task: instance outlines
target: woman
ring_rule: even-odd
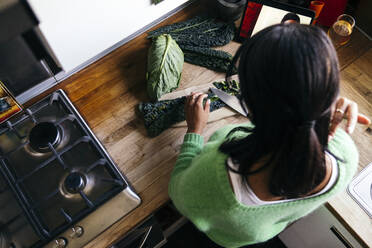
[[[234,64],[239,60],[238,71],[243,105],[247,108],[251,123],[242,125],[231,125],[223,128],[214,133],[205,146],[201,134],[207,122],[209,110],[209,101],[203,106],[204,94],[195,93],[188,97],[185,107],[188,129],[169,184],[169,194],[177,209],[188,218],[215,243],[225,247],[236,247],[263,242],[270,239],[279,233],[290,223],[308,214],[324,203],[332,196],[344,190],[356,171],[358,160],[358,154],[355,146],[348,133],[352,133],[357,121],[366,125],[370,121],[358,113],[356,104],[344,98],[339,98],[339,67],[335,50],[325,33],[319,28],[297,24],[279,24],[262,30],[241,46],[234,58]],[[337,128],[344,117],[348,118],[346,132]]]

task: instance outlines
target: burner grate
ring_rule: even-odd
[[[16,183],[20,183],[24,181],[26,179],[32,176],[38,171],[42,169],[49,164],[54,160],[57,159],[60,164],[63,168],[63,169],[67,169],[68,167],[65,163],[61,158],[62,155],[70,150],[74,147],[82,142],[89,142],[91,141],[90,137],[86,136],[84,136],[71,145],[65,148],[60,152],[57,152],[53,146],[50,143],[48,144],[50,149],[54,155],[50,157],[50,158],[46,160],[33,170],[29,173],[22,177],[16,180]],[[10,154],[5,154],[4,158],[5,157],[9,155]]]
[[[0,148],[0,170],[15,195],[31,225],[42,241],[37,244],[44,244],[48,242],[60,233],[64,231],[73,223],[79,221],[106,201],[127,187],[127,183],[90,129],[61,90],[56,92],[40,101],[24,111],[24,113],[13,120],[8,120],[6,124],[0,127],[0,136],[6,133],[13,133],[18,140],[18,145],[14,148],[5,152]],[[72,173],[76,165],[72,164],[71,161],[67,164],[65,155],[70,153],[82,145],[87,145],[91,148],[98,158],[80,170],[86,175],[95,179],[99,183],[108,185],[106,191],[93,198],[82,188],[76,193],[84,203],[86,207],[75,213],[70,213],[66,206],[58,207],[57,211],[64,222],[57,226],[51,227],[47,220],[45,212],[48,212],[49,208],[48,204],[58,197],[62,197],[61,188],[55,188],[47,195],[39,199],[26,187],[28,181],[34,181],[38,175],[43,173],[46,169],[57,164],[66,173]],[[27,135],[22,134],[16,127],[26,121],[31,121],[35,126],[45,121],[36,115],[40,112],[52,105],[56,105],[67,113],[65,115],[51,122],[56,128],[68,122],[77,127],[83,135],[71,143],[69,143],[62,147],[57,147],[48,141],[48,156],[33,169],[22,175],[18,175],[15,168],[12,164],[11,157],[30,146]],[[95,170],[102,170],[107,171],[106,175],[96,175]],[[0,186],[0,194],[2,189]]]

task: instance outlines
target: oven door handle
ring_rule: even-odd
[[[163,232],[160,225],[155,218],[151,216],[141,224],[133,230],[120,241],[116,244],[110,248],[140,248],[159,247],[166,242]]]
[[[351,244],[344,236],[335,226],[331,226],[330,230],[341,243],[347,248],[353,248],[353,246]]]
[[[145,232],[145,233],[140,243],[140,244],[139,248],[143,248],[147,240],[152,229],[152,226],[149,226]]]

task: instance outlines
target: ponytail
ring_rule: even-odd
[[[273,195],[282,196],[286,198],[294,198],[304,196],[314,189],[324,178],[326,171],[324,149],[318,138],[314,125],[314,120],[312,124],[307,123],[298,127],[293,133],[289,133],[285,140],[284,140],[282,149],[276,154],[275,165],[273,168],[269,187],[270,191]]]
[[[228,168],[234,172],[243,175],[244,181],[248,176],[259,172],[271,166],[272,170],[270,179],[269,190],[272,195],[290,199],[305,196],[323,181],[326,173],[325,160],[325,146],[327,141],[318,139],[320,133],[327,132],[328,129],[322,131],[322,123],[329,123],[329,117],[324,117],[317,121],[307,122],[297,127],[287,127],[285,131],[280,133],[271,139],[267,136],[268,140],[261,139],[266,136],[261,134],[259,129],[255,127],[251,128],[246,128],[238,127],[232,130],[228,136],[228,140],[220,146],[220,151],[230,155],[234,163],[246,166],[239,166],[238,169]],[[269,155],[267,160],[258,169],[252,170],[251,166],[262,158],[264,154]],[[233,134],[238,131],[248,133],[245,138],[236,139],[232,138]]]

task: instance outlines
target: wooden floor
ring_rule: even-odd
[[[171,171],[178,152],[177,142],[181,141],[184,129],[167,131],[155,139],[146,138],[145,130],[141,121],[135,114],[135,106],[142,101],[147,101],[145,73],[146,69],[147,53],[151,41],[146,39],[146,34],[143,34],[79,72],[75,74],[47,92],[34,99],[34,101],[59,88],[64,89],[79,111],[113,158],[115,162],[133,185],[143,201],[141,206],[87,245],[86,247],[108,247],[152,212],[168,201],[167,186]],[[338,49],[342,79],[342,95],[358,102],[361,112],[372,118],[372,42],[368,40],[359,32],[355,30],[349,43]],[[362,241],[372,246],[372,225],[370,221],[348,196],[343,195],[331,202],[331,208],[349,225],[351,230],[356,230]],[[185,63],[180,88],[184,88],[208,82],[215,79],[225,77],[222,73],[218,74],[205,69]],[[372,134],[367,132],[365,127],[358,126],[353,136],[360,152],[360,169],[372,161]],[[161,25],[169,24],[187,19],[200,11],[200,6],[193,4],[165,21]],[[230,118],[215,124],[208,125],[208,132],[206,136],[221,125],[236,121]]]

